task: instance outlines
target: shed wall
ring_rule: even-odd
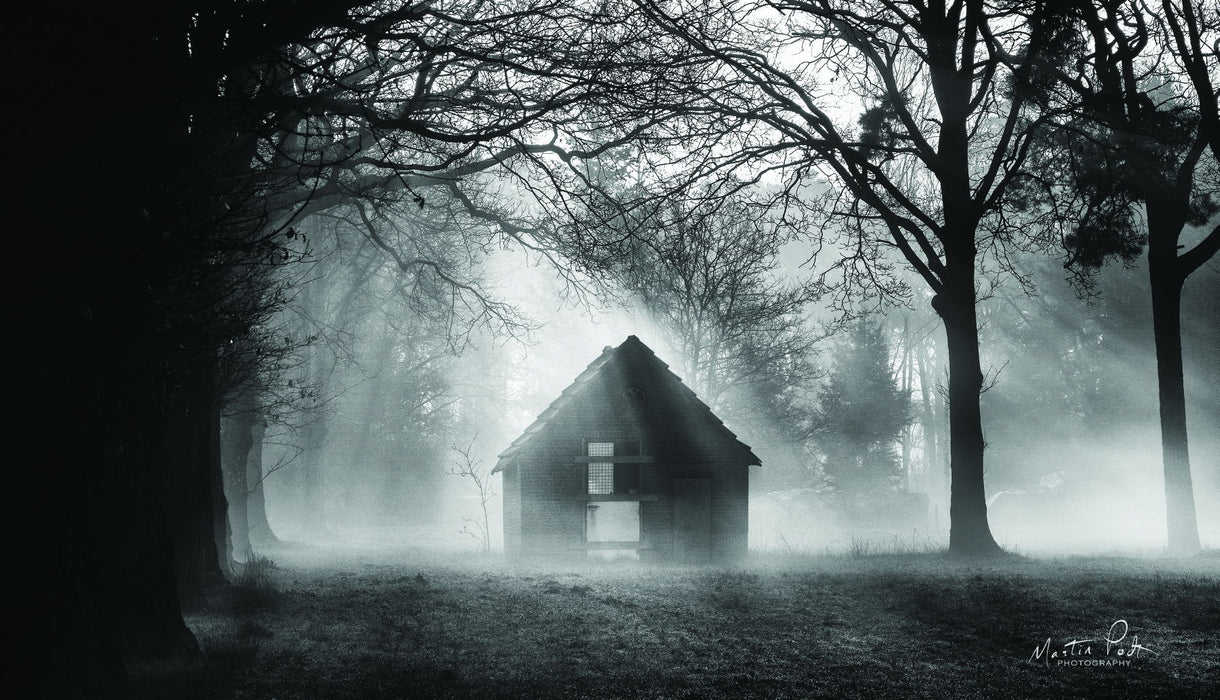
[[[521,470],[518,466],[514,465],[502,471],[503,513],[503,526],[505,551],[510,554],[518,554],[521,550],[521,532],[522,500],[520,486],[520,478]]]
[[[544,428],[530,439],[529,445],[513,456],[513,468],[505,470],[505,543],[509,553],[584,555],[587,494],[586,471],[576,458],[585,454],[585,441],[640,441],[643,454],[654,456],[655,462],[642,465],[641,491],[650,498],[640,502],[641,536],[648,548],[640,551],[644,558],[665,560],[673,554],[674,478],[711,478],[712,557],[734,557],[746,553],[748,529],[748,467],[733,461],[742,459],[736,452],[719,454],[715,451],[725,440],[723,433],[692,412],[690,404],[674,393],[663,391],[669,382],[653,367],[610,367],[568,400],[559,413],[549,418]],[[629,387],[642,387],[646,393],[644,402],[633,400],[625,390]]]

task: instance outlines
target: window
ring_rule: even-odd
[[[625,440],[617,443],[608,441],[588,441],[586,451],[589,461],[587,465],[588,484],[587,493],[591,495],[632,495],[640,493],[641,485],[640,445],[638,440]],[[612,458],[616,456],[635,456],[631,461],[616,461],[612,459],[602,462],[593,458],[600,457]]]
[[[615,464],[611,462],[589,462],[588,467],[588,493],[594,495],[602,495],[614,493]],[[614,455],[614,442],[589,442],[587,452],[589,457],[605,457]]]

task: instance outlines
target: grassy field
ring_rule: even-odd
[[[234,590],[218,592],[207,610],[187,616],[205,653],[196,661],[140,666],[133,674],[138,696],[252,698],[476,697],[533,698],[628,697],[718,698],[897,697],[1216,697],[1220,684],[1220,563],[1214,553],[1190,559],[1066,558],[1009,557],[972,563],[940,554],[844,556],[757,556],[737,565],[667,568],[630,563],[567,565],[511,562],[495,558],[288,548],[269,553],[276,565],[253,567]]]

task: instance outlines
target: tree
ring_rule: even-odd
[[[464,448],[455,445],[452,449],[458,456],[446,472],[450,475],[456,476],[469,481],[475,488],[479,502],[479,510],[475,517],[462,516],[466,524],[461,532],[468,535],[478,543],[482,552],[487,555],[491,550],[491,524],[489,514],[489,504],[496,495],[492,481],[492,473],[479,458],[472,456],[476,435]]]
[[[472,227],[457,225],[441,200],[422,209],[412,205],[404,212],[380,205],[378,226],[370,231],[371,211],[363,218],[357,207],[341,207],[301,222],[310,240],[310,261],[292,300],[275,319],[284,334],[313,340],[299,351],[288,381],[309,394],[309,399],[272,429],[280,444],[271,449],[276,494],[292,493],[294,518],[282,520],[304,537],[325,536],[340,519],[407,519],[422,523],[442,506],[426,494],[437,487],[444,472],[435,466],[444,461],[440,446],[451,442],[454,431],[456,356],[474,334],[514,337],[527,325],[508,307],[489,298],[479,287],[482,248]],[[398,258],[433,261],[438,267],[403,265]],[[386,254],[384,237],[394,239],[392,254]]]
[[[749,203],[743,193],[720,199],[707,197],[702,205],[675,204],[655,214],[630,237],[632,252],[618,274],[622,282],[654,320],[678,355],[683,378],[716,413],[753,434],[768,426],[780,426],[769,437],[782,434],[799,443],[809,433],[808,397],[803,390],[818,378],[812,357],[818,337],[803,315],[815,296],[809,286],[781,282],[779,272],[781,248],[790,241],[781,228],[766,220],[766,207]]]
[[[1047,87],[1066,86],[1074,110],[1067,110],[1048,161],[1060,164],[1048,172],[1060,173],[1081,214],[1065,242],[1073,257],[1068,261],[1086,274],[1112,257],[1134,258],[1146,241],[1156,347],[1169,549],[1188,554],[1200,548],[1188,449],[1182,349],[1181,302],[1184,282],[1220,250],[1220,226],[1213,221],[1220,208],[1220,134],[1215,77],[1220,17],[1190,0],[1160,2],[1158,14],[1142,2],[1102,0],[1063,5],[1066,26],[1079,33],[1075,41],[1083,58],[1071,65],[1049,67]],[[1181,243],[1187,226],[1204,226],[1204,235],[1193,246]],[[1060,197],[1064,187],[1047,176],[1037,181]]]
[[[65,432],[58,440],[27,449],[32,492],[50,501],[29,562],[41,576],[43,606],[28,638],[37,662],[30,671],[51,695],[104,696],[121,684],[123,656],[192,652],[196,645],[181,616],[180,583],[195,590],[209,572],[220,572],[224,515],[219,456],[221,352],[252,320],[229,308],[227,294],[258,256],[284,251],[294,220],[353,200],[424,203],[449,197],[475,219],[494,223],[505,236],[542,249],[510,207],[483,206],[494,197],[475,175],[529,154],[536,136],[545,152],[553,132],[584,128],[568,108],[599,96],[584,88],[562,49],[577,39],[566,15],[529,0],[489,13],[480,2],[395,5],[285,0],[248,3],[134,3],[115,8],[81,7],[53,16],[44,7],[22,6],[6,22],[6,60],[20,72],[10,133],[21,134],[10,164],[22,173],[16,227],[31,233],[15,245],[14,265],[29,277],[5,276],[12,297],[31,300],[16,311],[12,327],[30,331],[15,392],[40,422],[56,415]],[[434,258],[400,257],[398,267],[458,283]],[[461,298],[480,304],[476,287],[451,284]]]
[[[644,309],[675,354],[680,376],[746,442],[760,450],[769,468],[762,475],[763,483],[804,485],[812,475],[808,455],[814,385],[821,373],[815,362],[816,344],[825,334],[805,316],[816,295],[811,285],[783,281],[781,266],[784,246],[795,241],[782,225],[769,218],[766,204],[750,200],[762,195],[729,183],[724,196],[702,191],[688,201],[669,202],[649,212],[645,221],[630,225],[631,231],[623,237],[627,254],[610,275],[629,291],[629,303]]]
[[[250,562],[256,547],[280,542],[268,522],[264,489],[263,444],[269,422],[282,422],[305,409],[312,395],[305,387],[293,387],[289,378],[302,346],[317,340],[309,337],[294,341],[283,325],[273,321],[283,310],[283,299],[261,304],[262,313],[255,317],[247,333],[234,338],[222,352],[220,360],[223,403],[219,441],[224,493],[228,502],[229,543],[226,556],[242,562]],[[269,292],[278,295],[285,291],[282,284],[272,284]]]
[[[818,442],[825,455],[825,470],[837,491],[848,497],[865,497],[901,489],[901,467],[896,447],[901,432],[910,419],[910,395],[900,388],[891,368],[888,343],[883,327],[866,317],[855,322],[848,337],[839,343],[834,353],[834,365],[819,401]]]
[[[638,28],[640,52],[654,50],[654,65],[665,65],[665,74],[629,74],[619,89],[641,96],[637,111],[642,122],[661,112],[673,118],[648,132],[652,143],[680,143],[667,167],[670,177],[681,164],[701,175],[740,171],[745,179],[780,178],[792,208],[808,201],[808,183],[816,174],[828,178],[836,195],[824,200],[850,251],[838,268],[846,284],[886,289],[886,255],[893,251],[933,290],[932,305],[943,322],[948,343],[951,471],[951,551],[976,554],[999,551],[987,523],[979,394],[983,384],[976,313],[981,259],[1003,259],[1007,248],[1022,240],[1023,232],[1003,209],[1010,185],[1020,173],[1039,122],[1038,105],[1003,89],[1006,80],[1028,71],[1056,41],[1055,27],[1044,21],[1045,2],[835,2],[831,0],[696,3],[637,0],[621,21]]]

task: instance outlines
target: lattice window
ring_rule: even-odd
[[[611,494],[614,490],[614,462],[589,462],[588,467],[588,493],[596,495]],[[614,456],[614,442],[588,442],[588,456],[593,457]]]
[[[588,445],[588,456],[614,456],[614,449],[615,443],[611,442],[590,442]]]

